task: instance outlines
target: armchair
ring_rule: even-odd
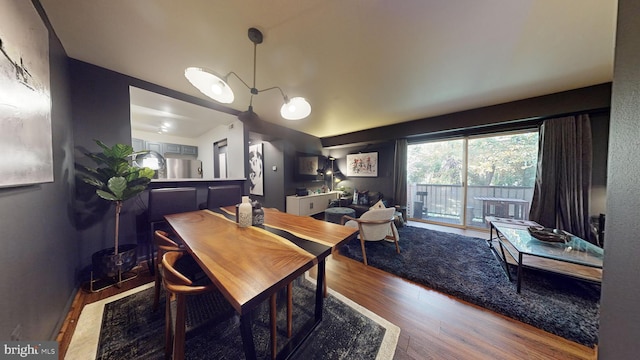
[[[358,237],[360,238],[364,264],[368,266],[365,247],[365,241],[378,241],[385,240],[395,242],[396,252],[400,253],[398,241],[399,237],[394,221],[395,208],[383,208],[375,209],[373,208],[366,212],[359,218],[355,218],[347,215],[343,216],[342,221],[343,225],[360,229]]]

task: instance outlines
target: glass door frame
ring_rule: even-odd
[[[412,217],[412,213],[406,213],[409,220],[464,229],[470,229],[475,230],[488,231],[488,228],[483,226],[476,226],[467,222],[467,218],[470,214],[469,199],[469,184],[468,178],[469,162],[469,140],[481,138],[487,138],[538,132],[538,128],[523,129],[480,134],[474,134],[448,138],[432,139],[408,144],[408,146],[437,142],[441,142],[458,140],[462,140],[462,151],[461,188],[463,192],[460,200],[461,204],[460,218],[458,219],[459,223],[451,223],[447,222],[420,218],[420,219]],[[412,185],[407,182],[408,196]],[[409,196],[408,202],[412,199]]]

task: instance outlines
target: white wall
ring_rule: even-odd
[[[161,134],[150,132],[141,131],[132,129],[132,138],[135,138],[153,142],[176,144],[196,146],[198,145],[197,139],[190,138],[184,137]]]
[[[241,121],[237,120],[228,126],[219,126],[209,131],[196,139],[198,148],[198,157],[202,162],[203,174],[203,178],[214,178],[213,156],[214,150],[214,143],[226,139],[227,141],[227,168],[228,166],[227,178],[234,179],[245,178],[245,171],[244,167],[245,163],[244,126]]]

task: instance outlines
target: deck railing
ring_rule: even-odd
[[[463,213],[462,202],[464,189],[461,185],[409,184],[408,191],[407,217],[412,218],[419,218],[426,219],[431,218],[435,220],[441,219],[446,222],[452,222],[445,219],[459,220]],[[475,198],[497,198],[525,200],[528,204],[524,210],[528,213],[533,193],[533,187],[500,186],[469,186],[467,198],[467,224],[476,224],[484,227],[483,210],[483,201]]]

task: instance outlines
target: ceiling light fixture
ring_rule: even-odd
[[[191,83],[195,87],[205,95],[221,103],[232,103],[234,100],[234,94],[228,83],[229,76],[233,75],[238,79],[250,90],[251,96],[249,107],[249,113],[252,113],[252,104],[253,96],[265,91],[276,89],[280,91],[284,101],[280,112],[282,117],[289,120],[297,120],[305,118],[311,113],[311,107],[307,100],[301,97],[296,97],[289,99],[282,89],[276,86],[264,89],[258,90],[255,83],[256,77],[256,53],[257,45],[263,42],[263,35],[257,28],[249,28],[248,33],[249,39],[254,45],[253,83],[251,87],[238,75],[234,72],[229,72],[226,76],[221,76],[214,72],[200,67],[190,67],[185,70],[185,76]]]

